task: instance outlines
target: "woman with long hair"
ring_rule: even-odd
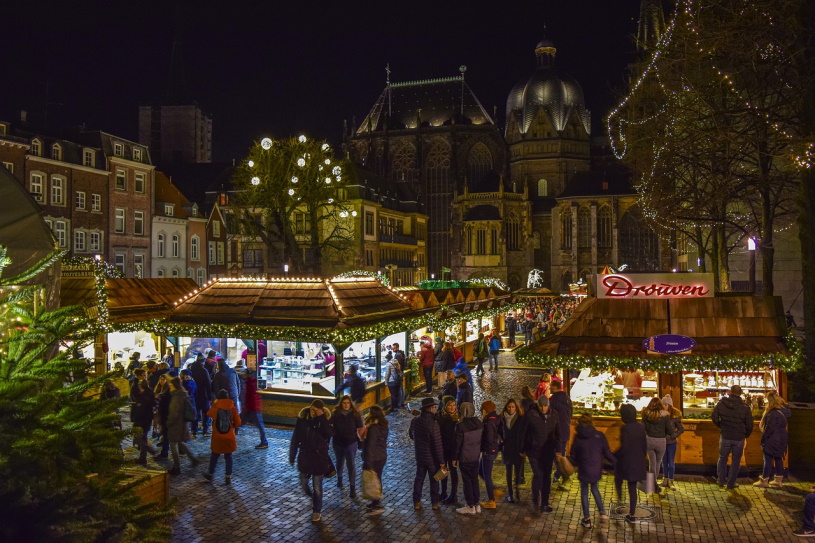
[[[670,488],[674,486],[675,464],[675,459],[678,443],[678,438],[685,431],[682,422],[682,412],[674,406],[670,393],[662,398],[662,402],[669,414],[670,421],[673,427],[674,433],[672,437],[666,437],[666,451],[662,461],[663,479],[661,486],[666,488]]]
[[[369,410],[364,427],[360,432],[363,439],[363,470],[370,470],[376,473],[381,485],[384,466],[387,460],[387,453],[388,421],[382,409],[377,405],[373,405]],[[380,499],[372,500],[367,507],[367,514],[372,516],[381,514],[384,510]]]
[[[518,436],[520,428],[520,422],[524,414],[523,410],[514,398],[509,398],[501,411],[501,422],[499,429],[503,444],[502,451],[502,461],[505,466],[508,493],[505,500],[510,503],[516,503],[520,501],[520,492],[518,486],[524,478],[523,473],[524,460],[519,451],[518,444]]]
[[[524,412],[529,411],[530,407],[534,405],[536,402],[535,394],[530,386],[524,386],[521,393],[522,398],[520,402],[520,407],[522,407]]]
[[[762,487],[783,487],[784,468],[783,461],[788,445],[788,430],[787,425],[791,412],[785,400],[775,391],[767,392],[766,405],[759,427],[762,433],[761,445],[764,456],[764,465],[761,477],[753,486]],[[774,480],[769,481],[774,475]]]
[[[455,437],[456,425],[460,420],[457,407],[455,395],[447,395],[442,398],[442,405],[436,416],[437,421],[439,425],[441,434],[443,456],[450,472],[449,477],[441,480],[441,502],[448,505],[458,503],[457,491],[458,491],[459,476],[457,468],[453,467],[452,463],[455,459]],[[448,494],[448,480],[450,492]],[[453,381],[455,384],[455,376]]]
[[[550,388],[552,377],[549,373],[545,372],[541,376],[537,387],[534,394],[534,399],[537,400],[540,396],[545,395],[547,398],[550,397]]]
[[[344,395],[341,399],[339,405],[334,412],[332,423],[334,427],[334,433],[332,444],[336,459],[337,481],[337,487],[343,489],[343,465],[346,464],[350,485],[350,498],[356,498],[356,469],[355,458],[358,448],[359,435],[357,430],[363,427],[363,423],[361,415],[348,395]]]
[[[654,481],[656,482],[662,462],[667,446],[667,437],[673,438],[675,433],[670,418],[670,413],[667,411],[659,398],[653,397],[641,415],[646,432],[647,440],[647,454],[649,461],[649,470],[654,476]],[[655,489],[658,494],[661,487],[656,485]]]

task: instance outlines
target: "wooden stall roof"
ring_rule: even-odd
[[[504,305],[509,302],[510,294],[502,290],[485,287],[470,287],[468,288],[446,289],[419,289],[407,290],[399,292],[409,301],[414,310],[420,311],[425,310],[432,310],[441,305],[457,308],[470,304],[471,310],[486,309],[490,300],[503,300]]]
[[[205,285],[198,293],[179,300],[169,320],[176,323],[205,324],[241,324],[263,326],[302,326],[318,328],[340,328],[352,325],[363,325],[410,316],[413,312],[409,302],[401,295],[386,287],[375,278],[365,277],[352,277],[327,280],[275,278],[271,279],[220,279]]]
[[[566,324],[554,335],[534,344],[530,349],[541,354],[603,354],[613,356],[646,356],[641,344],[644,339],[657,334],[678,334],[694,338],[698,342],[693,354],[708,355],[720,354],[751,355],[787,352],[782,339],[786,334],[783,308],[780,297],[763,297],[744,295],[694,299],[646,300],[621,300],[590,298],[580,305]]]

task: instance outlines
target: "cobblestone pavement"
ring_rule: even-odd
[[[290,429],[268,429],[269,449],[256,451],[257,430],[249,427],[238,435],[239,448],[234,457],[234,472],[231,486],[224,485],[223,459],[219,464],[212,484],[203,479],[209,452],[208,440],[191,441],[190,447],[203,462],[195,469],[182,457],[182,475],[171,479],[171,495],[177,498],[173,542],[331,541],[409,541],[424,540],[437,542],[498,541],[526,542],[543,538],[561,541],[691,541],[698,542],[763,541],[795,541],[790,531],[798,527],[804,496],[811,484],[800,482],[786,484],[783,489],[755,489],[745,479],[737,490],[724,492],[712,480],[700,477],[679,478],[676,488],[663,497],[644,497],[638,515],[652,515],[652,519],[631,525],[614,518],[613,478],[606,476],[599,487],[613,520],[601,524],[592,502],[593,530],[580,527],[580,497],[577,482],[569,482],[565,491],[552,491],[553,512],[534,518],[526,504],[511,504],[499,501],[498,508],[469,518],[456,514],[453,506],[442,506],[441,511],[431,511],[426,481],[422,511],[414,511],[411,496],[414,469],[412,445],[406,434],[411,415],[404,411],[390,415],[389,457],[384,474],[385,513],[378,517],[364,517],[365,501],[348,497],[347,476],[345,492],[336,488],[336,478],[325,480],[322,522],[312,524],[310,501],[298,487],[296,470],[287,463]],[[500,406],[510,394],[517,394],[523,385],[536,383],[540,372],[513,368],[512,354],[503,354],[502,364],[506,369],[476,380],[475,405],[489,398]],[[499,457],[493,475],[497,488],[505,488],[504,469]],[[150,466],[157,469],[161,466],[150,460]],[[528,466],[526,481],[532,482]],[[521,494],[528,496],[529,484]],[[482,500],[486,499],[482,484]]]

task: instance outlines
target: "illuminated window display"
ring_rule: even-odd
[[[743,372],[710,370],[683,372],[683,407],[691,412],[702,412],[712,410],[718,401],[727,394],[733,385],[737,385],[742,388],[744,400],[750,403],[753,408],[763,408],[765,394],[770,391],[777,390],[779,381],[778,370],[772,369],[766,369],[762,371]]]
[[[108,360],[109,368],[112,369],[117,362],[126,367],[129,359],[134,352],[139,352],[141,361],[154,360],[158,361],[161,357],[157,348],[157,338],[149,332],[137,331],[139,332],[112,332],[107,335],[108,353]],[[90,351],[91,359],[93,356],[92,350]]]
[[[258,358],[261,362],[258,366],[258,390],[283,389],[322,393],[327,392],[333,394],[335,389],[335,354],[332,346],[326,344],[283,341],[272,341],[268,342],[258,342]]]
[[[657,396],[658,376],[655,372],[644,372],[640,370],[621,370],[611,369],[601,372],[593,371],[585,367],[571,385],[570,396],[575,406],[591,409],[615,411],[623,404],[633,404],[639,412],[648,404],[653,397]]]

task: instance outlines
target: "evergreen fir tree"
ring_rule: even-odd
[[[102,400],[85,393],[118,374],[114,372],[99,376],[90,376],[86,362],[65,348],[69,342],[88,341],[88,324],[78,307],[48,311],[34,302],[39,286],[20,284],[39,274],[59,259],[61,253],[54,253],[20,276],[2,279],[2,270],[9,262],[4,248],[0,247],[0,504],[0,541],[96,542],[101,541],[167,541],[171,532],[165,521],[173,513],[154,504],[143,505],[133,491],[142,480],[127,483],[121,469],[125,463],[120,445],[130,432],[114,429],[118,410],[126,401],[127,393],[121,398]]]

